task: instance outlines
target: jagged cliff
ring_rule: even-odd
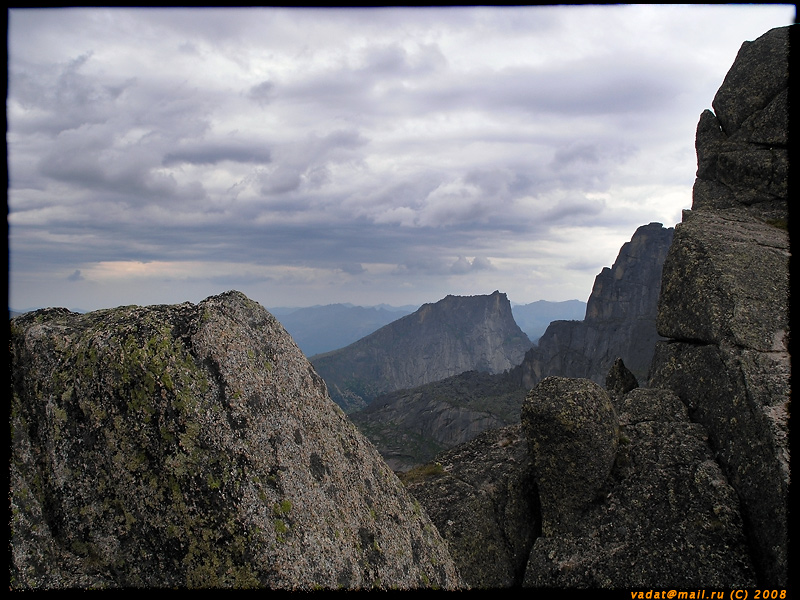
[[[469,585],[479,587],[494,585],[498,572],[506,573],[506,585],[559,588],[663,588],[786,589],[789,581],[788,536],[789,449],[787,440],[790,387],[787,195],[787,42],[791,28],[778,28],[743,46],[713,103],[716,114],[704,111],[697,129],[698,172],[692,210],[685,213],[665,259],[658,312],[658,333],[668,339],[655,344],[649,388],[641,388],[621,360],[612,364],[604,389],[588,379],[547,377],[528,393],[521,412],[521,425],[486,433],[406,475],[414,492],[448,541]],[[472,506],[521,507],[528,493],[528,515],[503,528],[522,534],[499,539],[484,532],[497,530],[496,510],[479,519]],[[468,485],[461,484],[462,473],[469,473]]]
[[[489,296],[449,296],[436,303],[424,305],[415,312],[387,325],[345,348],[310,358],[314,366],[326,383],[332,398],[348,412],[363,408],[380,394],[421,385],[470,370],[499,373],[518,365],[531,343],[513,319],[510,304],[505,294],[496,291]]]
[[[771,586],[786,586],[788,568],[788,491],[790,478],[788,432],[790,389],[789,319],[788,150],[788,51],[790,27],[775,29],[754,41],[744,43],[712,104],[714,111],[706,110],[698,123],[696,140],[698,167],[691,211],[685,211],[666,260],[658,316],[658,331],[668,341],[658,344],[652,368],[651,386],[674,390],[688,407],[692,418],[704,426],[725,473],[741,499],[748,535],[755,550],[760,581]]]
[[[232,292],[192,305],[129,307],[79,314],[62,309],[39,310],[11,321],[10,585],[11,589],[137,587],[260,587],[294,589],[460,587],[460,579],[445,544],[425,514],[372,447],[327,395],[324,383],[273,315],[239,293]]]
[[[651,223],[638,228],[629,242],[623,245],[612,267],[605,267],[597,276],[587,304],[584,321],[556,321],[551,324],[540,339],[537,346],[528,352],[522,365],[527,388],[531,387],[548,375],[587,378],[601,384],[616,358],[621,358],[639,380],[646,380],[656,341],[660,339],[655,325],[663,264],[674,233],[674,228],[665,228],[659,223]]]

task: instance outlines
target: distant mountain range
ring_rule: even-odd
[[[386,305],[366,307],[349,304],[331,304],[299,308],[291,308],[281,307],[268,309],[281,323],[307,357],[345,347],[386,325],[416,310],[418,306],[405,306],[397,307]]]
[[[274,307],[268,309],[282,324],[305,354],[309,357],[345,347],[404,316],[412,313],[418,309],[417,305],[394,306],[386,304],[366,307],[345,303],[303,307]],[[572,300],[556,302],[540,300],[527,304],[512,304],[511,308],[513,319],[534,345],[552,321],[561,320],[583,320],[587,302]]]
[[[552,321],[584,320],[587,303],[579,300],[570,300],[557,302],[540,300],[527,304],[512,304],[512,313],[516,322],[534,344],[538,343],[539,339],[544,333]]]

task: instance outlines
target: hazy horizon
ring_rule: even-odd
[[[321,303],[312,305],[300,306],[275,306],[265,305],[259,301],[267,310],[283,310],[294,311],[304,309],[343,305],[359,308],[385,308],[390,311],[395,310],[417,310],[424,304],[435,303],[445,298],[443,297],[429,302],[418,304],[413,304],[395,305],[387,303],[371,304],[355,304],[350,302],[334,303]],[[90,312],[97,309],[85,309],[81,307],[73,307],[58,305],[34,305],[26,307],[19,307],[8,305],[9,312],[28,312],[45,308],[66,308],[74,312]],[[554,304],[572,302],[580,302],[586,305],[586,300],[572,299],[560,301],[535,300],[530,302],[520,303],[508,298],[513,310],[514,306],[524,306],[541,302],[546,302]],[[489,295],[487,294],[472,294],[472,296]],[[116,306],[110,306],[102,308],[116,308]]]

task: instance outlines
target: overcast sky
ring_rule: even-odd
[[[234,288],[267,307],[339,303],[404,305],[434,302],[446,296],[506,292],[512,301],[587,299],[598,271],[611,264],[638,226],[656,221],[672,227],[689,206],[696,165],[693,136],[701,112],[709,107],[742,42],[794,21],[794,5],[640,5],[435,9],[128,9],[10,10],[8,34],[9,306],[18,309],[52,305],[85,310],[131,304],[191,302]]]

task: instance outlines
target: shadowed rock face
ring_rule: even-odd
[[[426,304],[412,314],[397,320],[345,348],[310,358],[318,373],[324,378],[333,399],[347,412],[364,408],[380,394],[421,385],[472,370],[493,373],[501,373],[518,365],[532,344],[513,319],[510,303],[504,293],[495,292],[485,296],[449,296],[434,304]]]
[[[524,585],[529,587],[592,588],[670,587],[692,589],[708,586],[730,588],[753,587],[755,583],[736,495],[713,458],[702,426],[689,422],[684,404],[670,391],[635,388],[614,401],[614,416],[606,419],[619,425],[618,447],[613,465],[601,486],[585,486],[586,477],[571,485],[583,497],[593,489],[597,490],[591,502],[552,502],[550,509],[542,500],[542,519],[545,524],[557,514],[562,526],[546,531],[535,540],[529,556]],[[552,458],[552,468],[535,474],[539,489],[558,484],[555,448],[540,442],[539,452]],[[560,384],[559,397],[567,390],[573,396],[590,382],[564,379]],[[606,471],[607,461],[584,455],[585,462]],[[607,437],[602,428],[586,427],[583,435],[598,435],[597,442]],[[524,429],[535,423],[536,411],[528,412],[532,422],[523,419]],[[576,457],[574,452],[563,459],[567,470]],[[540,398],[549,390],[536,388],[535,394]],[[592,396],[602,396],[605,392],[596,389]],[[532,448],[535,462],[537,450]]]
[[[726,475],[742,500],[742,510],[758,569],[760,583],[776,587],[786,586],[788,569],[788,496],[789,474],[788,422],[790,390],[789,319],[788,158],[788,41],[790,28],[778,28],[743,46],[713,102],[714,112],[704,111],[697,128],[698,168],[691,211],[685,211],[665,262],[658,318],[658,332],[669,340],[657,345],[649,385],[673,390],[689,408],[691,418],[704,425]]]
[[[441,454],[435,464],[408,472],[404,477],[410,492],[417,497],[447,541],[451,552],[467,584],[473,588],[495,588],[518,587],[522,584],[530,548],[540,528],[537,496],[532,476],[532,463],[526,440],[520,425],[485,431],[471,441]]]
[[[502,374],[491,374],[469,371],[456,376],[407,390],[401,390],[380,396],[363,410],[347,415],[375,446],[391,468],[397,471],[405,471],[431,460],[440,452],[470,440],[482,432],[518,422],[520,408],[526,392],[522,386],[518,368]]]
[[[646,380],[656,341],[660,339],[655,325],[661,281],[662,266],[671,243],[674,230],[656,222],[637,228],[630,241],[623,245],[612,267],[606,267],[596,277],[583,321],[554,321],[548,328],[535,347],[528,352],[522,365],[523,375],[528,389],[548,376],[587,378],[601,385],[616,358],[621,358],[639,380]]]
[[[193,305],[125,307],[80,315],[59,308],[39,311],[11,320],[11,447],[11,588],[118,587],[265,587],[282,589],[398,587],[458,587],[461,581],[443,542],[432,524],[371,446],[329,398],[323,382],[278,322],[263,307],[234,291]]]
[[[694,589],[705,587],[752,588],[756,581],[743,528],[738,497],[714,459],[702,425],[690,422],[683,402],[671,391],[613,386],[614,397],[589,380],[550,377],[542,381],[526,398],[521,425],[490,431],[437,457],[437,463],[408,472],[410,491],[419,499],[447,541],[467,583],[476,587],[599,588],[672,587]]]

